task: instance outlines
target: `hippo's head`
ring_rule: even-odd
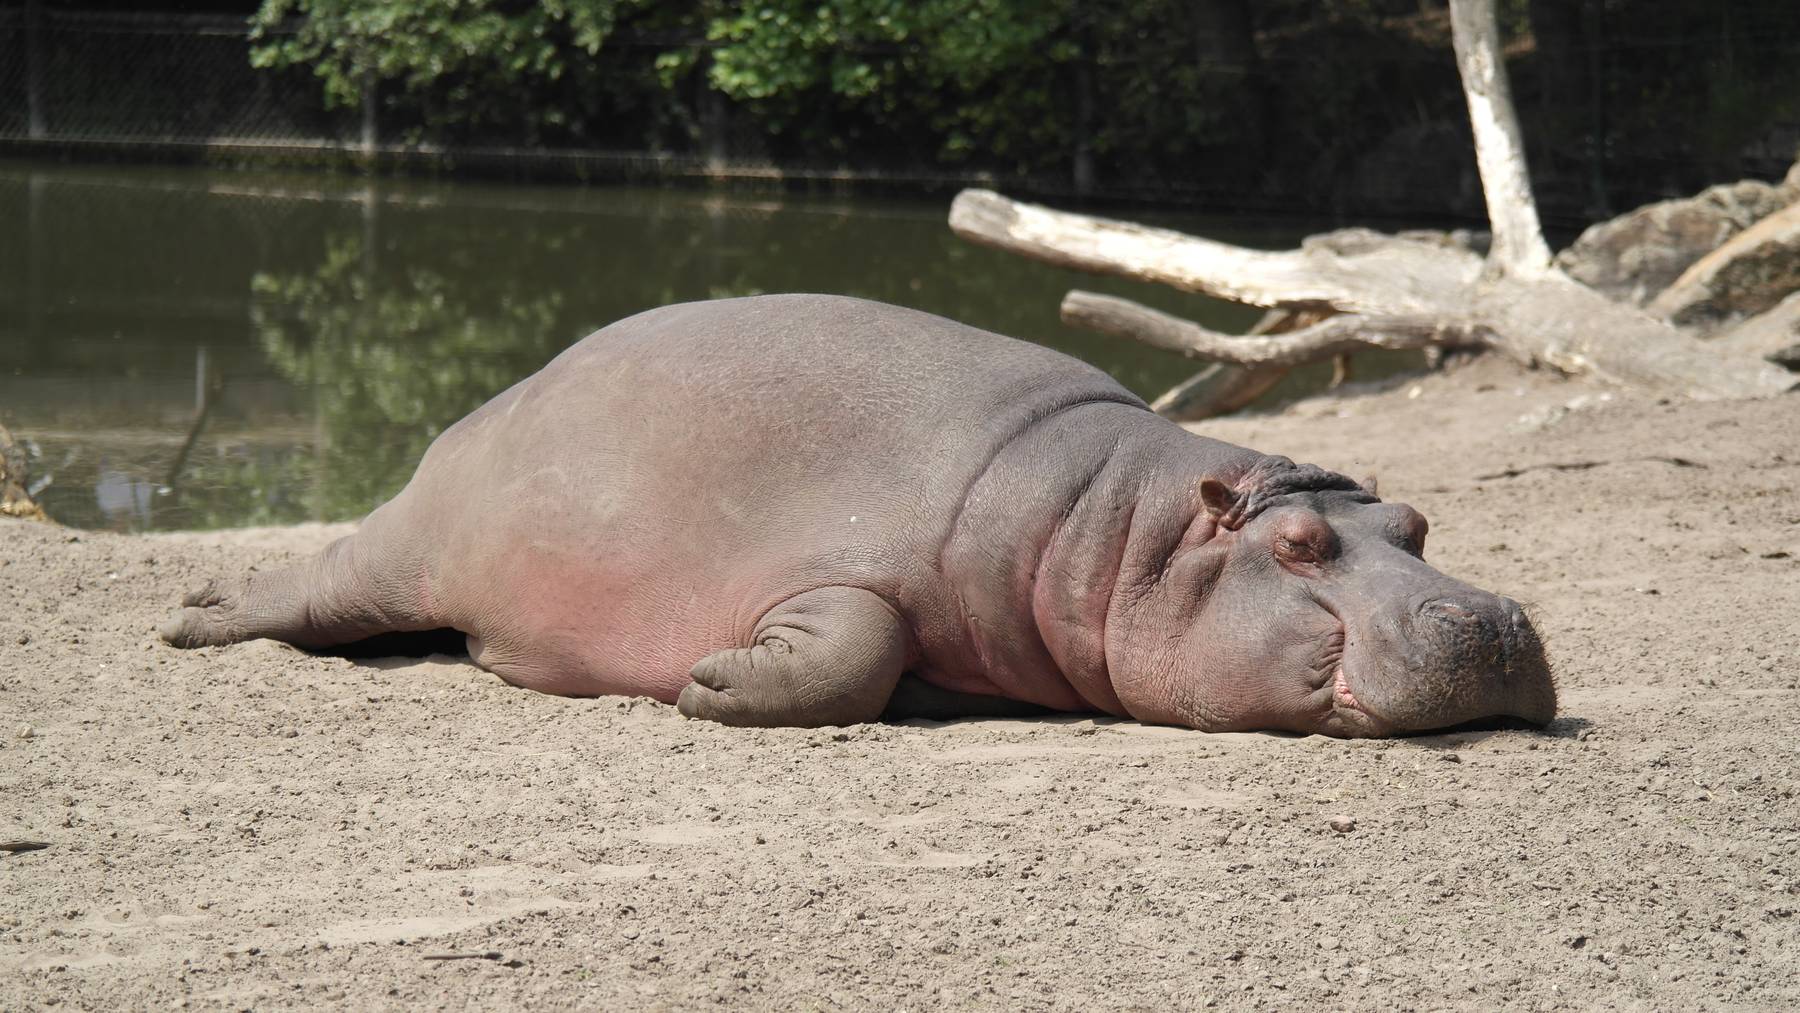
[[[1141,600],[1161,629],[1180,628],[1131,668],[1150,674],[1119,687],[1121,698],[1137,716],[1211,730],[1282,729],[1342,736],[1377,736],[1436,729],[1492,718],[1544,724],[1556,715],[1556,692],[1542,644],[1518,603],[1447,577],[1422,559],[1427,521],[1408,505],[1381,502],[1370,489],[1322,469],[1272,457],[1231,486],[1209,478],[1199,488],[1204,510],[1172,558],[1164,579]]]

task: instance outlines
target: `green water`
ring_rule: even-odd
[[[29,448],[40,503],[63,524],[128,530],[205,528],[357,518],[398,490],[435,434],[581,337],[620,317],[668,302],[759,293],[805,291],[844,293],[911,306],[1062,349],[1103,367],[1136,392],[1152,397],[1194,370],[1185,359],[1062,326],[1056,305],[1071,286],[1127,295],[1225,330],[1246,328],[1255,311],[1163,289],[1054,269],[957,241],[945,224],[947,200],[770,197],[688,190],[495,186],[163,168],[87,168],[0,161],[0,420]],[[1259,247],[1292,244],[1314,223],[1135,216]]]

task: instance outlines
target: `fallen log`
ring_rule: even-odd
[[[1542,365],[1656,392],[1706,398],[1768,395],[1790,389],[1798,378],[1764,360],[1716,354],[1695,338],[1629,305],[1614,302],[1549,267],[1534,270],[1519,264],[1498,273],[1485,272],[1483,259],[1451,247],[1370,232],[1332,233],[1293,251],[1253,251],[1176,233],[1015,202],[987,190],[966,190],[953,201],[950,225],[963,238],[1056,265],[1171,284],[1183,289],[1257,305],[1304,311],[1328,310],[1359,317],[1331,341],[1314,344],[1321,357],[1355,345],[1341,340],[1352,331],[1371,333],[1367,319],[1404,323],[1413,346],[1485,344],[1528,366]],[[1169,330],[1160,326],[1139,333],[1127,324],[1147,316],[1107,314],[1111,333],[1165,345]],[[1255,358],[1228,353],[1228,345],[1214,342],[1183,346],[1184,352],[1220,351],[1220,360],[1255,365]]]

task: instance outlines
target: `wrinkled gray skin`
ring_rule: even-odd
[[[1104,373],[1058,353],[910,310],[847,298],[797,294],[688,304],[647,311],[590,336],[441,435],[403,492],[305,566],[200,589],[161,629],[168,642],[189,647],[268,637],[322,649],[384,633],[452,628],[465,634],[472,660],[513,684],[565,695],[642,694],[677,703],[683,714],[741,725],[843,725],[902,710],[992,712],[996,698],[1058,710],[1095,711],[1210,730],[1283,729],[1343,736],[1382,735],[1506,715],[1542,723],[1555,714],[1555,692],[1540,644],[1516,603],[1447,578],[1421,560],[1424,518],[1331,473],[1194,435],[1156,416]]]

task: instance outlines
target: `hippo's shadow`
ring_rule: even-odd
[[[1099,712],[1067,712],[998,697],[942,691],[911,677],[905,677],[879,721],[929,729],[975,721],[1021,722],[1041,726],[1075,726],[1141,734],[1203,734],[1187,728],[1144,723]],[[424,631],[386,633],[313,653],[346,658],[381,670],[401,667],[431,656],[446,656],[452,660],[469,661],[466,635],[452,628]],[[1586,718],[1563,716],[1540,728],[1516,717],[1488,717],[1445,728],[1403,734],[1398,737],[1430,749],[1452,749],[1484,740],[1502,732],[1525,731],[1551,739],[1577,739],[1594,724]],[[1305,738],[1306,734],[1279,730],[1261,730],[1250,734],[1284,738]]]
[[[1168,735],[1256,736],[1283,739],[1301,739],[1310,737],[1309,733],[1273,729],[1230,733],[1207,733],[1186,727],[1145,723],[1100,712],[1061,712],[1038,708],[1032,712],[973,714],[883,714],[882,722],[926,729],[941,728],[973,722],[1001,722],[1043,726],[1069,726],[1085,729],[1102,729],[1119,733],[1155,736]],[[1592,726],[1592,722],[1582,717],[1560,717],[1545,726],[1536,726],[1522,719],[1499,717],[1480,719],[1440,729],[1403,733],[1392,737],[1429,750],[1450,750],[1481,742],[1498,734],[1524,732],[1535,738],[1575,739]]]
[[[1428,749],[1447,750],[1482,742],[1496,735],[1511,732],[1526,732],[1534,737],[1557,739],[1576,739],[1593,726],[1591,720],[1580,717],[1558,717],[1546,725],[1540,726],[1514,717],[1490,717],[1444,728],[1402,734],[1395,737]]]
[[[443,628],[427,631],[382,633],[365,639],[312,652],[324,656],[341,657],[361,661],[391,659],[397,664],[407,660],[439,655],[466,659],[468,655],[466,634],[454,629]]]

